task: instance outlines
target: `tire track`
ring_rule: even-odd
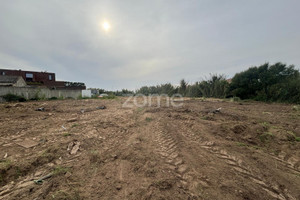
[[[246,165],[243,161],[235,156],[229,154],[227,151],[214,146],[215,144],[214,142],[208,141],[207,142],[203,142],[201,143],[201,147],[216,155],[219,158],[225,160],[225,162],[229,165],[233,167],[233,169],[241,175],[245,177],[249,178],[255,183],[261,186],[263,190],[264,190],[271,196],[277,199],[284,200],[296,200],[296,198],[294,197],[286,190],[282,192],[279,191],[279,186],[267,184],[265,180],[261,177],[256,174],[253,173],[250,167]]]
[[[235,156],[231,155],[225,150],[219,148],[215,146],[215,142],[211,141],[204,141],[193,132],[192,130],[189,129],[181,132],[183,136],[192,141],[196,141],[200,142],[200,147],[206,150],[215,155],[220,159],[224,160],[227,164],[231,166],[240,175],[250,179],[256,184],[257,184],[271,196],[274,198],[282,200],[296,200],[296,198],[291,195],[286,189],[284,191],[280,192],[279,186],[275,185],[271,185],[267,183],[263,178],[253,172],[253,170],[248,166],[240,159]],[[299,160],[292,158],[287,159],[287,155],[284,154],[285,160],[274,157],[284,163],[292,169],[298,171],[294,168],[299,165]],[[182,127],[187,126],[185,122],[180,122],[179,124],[178,131]],[[288,160],[291,162],[284,161]]]
[[[292,155],[290,154],[288,154],[282,151],[283,152],[280,152],[278,156],[273,155],[269,154],[272,158],[278,161],[286,167],[295,172],[299,173],[300,171],[300,160]]]
[[[155,126],[157,130],[154,130],[154,136],[153,140],[156,144],[157,148],[156,151],[159,155],[164,161],[165,162],[165,166],[169,169],[174,173],[175,177],[179,179],[179,181],[176,185],[180,188],[182,188],[188,192],[189,198],[196,199],[197,199],[196,195],[189,189],[191,184],[191,178],[192,178],[188,173],[190,170],[183,157],[179,153],[180,149],[178,147],[178,142],[172,135],[169,131],[163,131],[164,129],[163,125],[160,125],[158,122]]]

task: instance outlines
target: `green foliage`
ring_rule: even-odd
[[[290,141],[295,141],[300,142],[300,137],[296,136],[295,133],[291,132],[292,131],[287,131],[287,139]]]
[[[178,89],[178,93],[182,95],[182,96],[186,96],[187,89],[188,85],[186,81],[183,79],[180,81],[180,85]]]
[[[259,139],[262,141],[260,142],[265,142],[273,138],[275,136],[271,133],[267,132],[264,133],[259,136]]]
[[[300,74],[298,70],[294,69],[294,65],[287,66],[286,64],[278,63],[271,65],[267,63],[258,67],[252,67],[245,71],[236,74],[233,78],[228,93],[234,96],[240,97],[242,99],[253,99],[261,101],[274,101],[296,103],[300,103]]]
[[[240,102],[242,100],[238,97],[232,97],[230,100],[230,101],[235,102]]]
[[[295,111],[300,111],[300,105],[296,105],[291,108]]]
[[[163,84],[155,86],[144,86],[137,90],[136,93],[137,94],[142,94],[147,96],[150,95],[157,94],[159,95],[164,94],[168,94],[166,95],[171,96],[177,93],[177,88],[175,88],[172,84],[168,83],[164,84]]]
[[[224,98],[226,95],[227,88],[229,87],[229,84],[226,79],[225,75],[222,75],[212,74],[210,78],[199,83],[199,87],[202,94],[202,96],[207,97]]]
[[[25,102],[26,100],[24,97],[12,94],[8,94],[1,97],[6,100],[4,101],[11,102],[17,102],[15,101],[21,102]]]
[[[100,98],[102,99],[115,99],[117,97],[113,94],[108,94],[108,96],[104,96]]]
[[[153,119],[150,117],[146,117],[146,119],[144,119],[148,122],[151,122]]]
[[[60,166],[56,166],[53,170],[52,172],[54,177],[55,176],[56,176],[64,174],[70,170],[69,168],[64,167]]]
[[[56,97],[52,97],[47,100],[58,100],[58,98]]]

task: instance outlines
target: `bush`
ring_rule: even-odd
[[[58,98],[56,97],[52,97],[47,100],[58,100]]]
[[[242,100],[238,97],[233,97],[229,99],[231,100],[229,101],[234,102],[240,102]]]
[[[27,100],[23,97],[18,95],[11,94],[7,94],[7,95],[2,96],[5,101],[9,102],[13,102],[17,101],[20,102],[24,102]]]

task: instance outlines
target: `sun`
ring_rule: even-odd
[[[111,27],[109,21],[108,23],[107,21],[103,23],[102,26],[105,31],[109,31]]]

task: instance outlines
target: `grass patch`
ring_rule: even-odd
[[[247,146],[247,144],[239,142],[236,142],[236,145],[242,147]]]
[[[300,142],[300,137],[296,136],[295,133],[294,133],[291,131],[287,131],[288,135],[287,133],[287,140],[290,141],[295,141]]]
[[[231,99],[230,97],[230,102],[240,102],[242,100],[238,97],[232,97]]]
[[[70,133],[64,133],[63,136],[66,137],[73,135]]]
[[[145,117],[147,118],[145,119],[147,122],[151,122],[153,119],[149,117]]]
[[[80,125],[78,124],[76,124],[76,123],[72,125],[71,128],[74,128]]]
[[[7,159],[2,159],[4,160],[0,160],[0,170],[2,171],[3,170],[7,170],[11,165],[11,161]]]
[[[200,118],[203,120],[210,120],[210,117],[206,116],[201,116]]]
[[[56,176],[64,174],[68,172],[69,170],[70,172],[70,169],[65,167],[60,166],[56,166],[53,170],[52,172],[53,176]]]
[[[98,163],[102,161],[100,154],[97,150],[93,150],[91,151],[90,151],[89,155],[89,159],[91,163]]]
[[[300,111],[300,105],[296,105],[291,108],[295,111]]]
[[[266,132],[262,134],[259,136],[260,141],[264,143],[265,142],[269,141],[270,139],[274,138],[274,135],[273,134],[269,132]]]
[[[265,142],[269,140],[275,136],[273,134],[269,132],[266,132],[262,134],[259,136],[259,138],[261,142]]]
[[[259,123],[267,130],[269,129],[270,125],[268,122],[261,122],[263,123]]]

